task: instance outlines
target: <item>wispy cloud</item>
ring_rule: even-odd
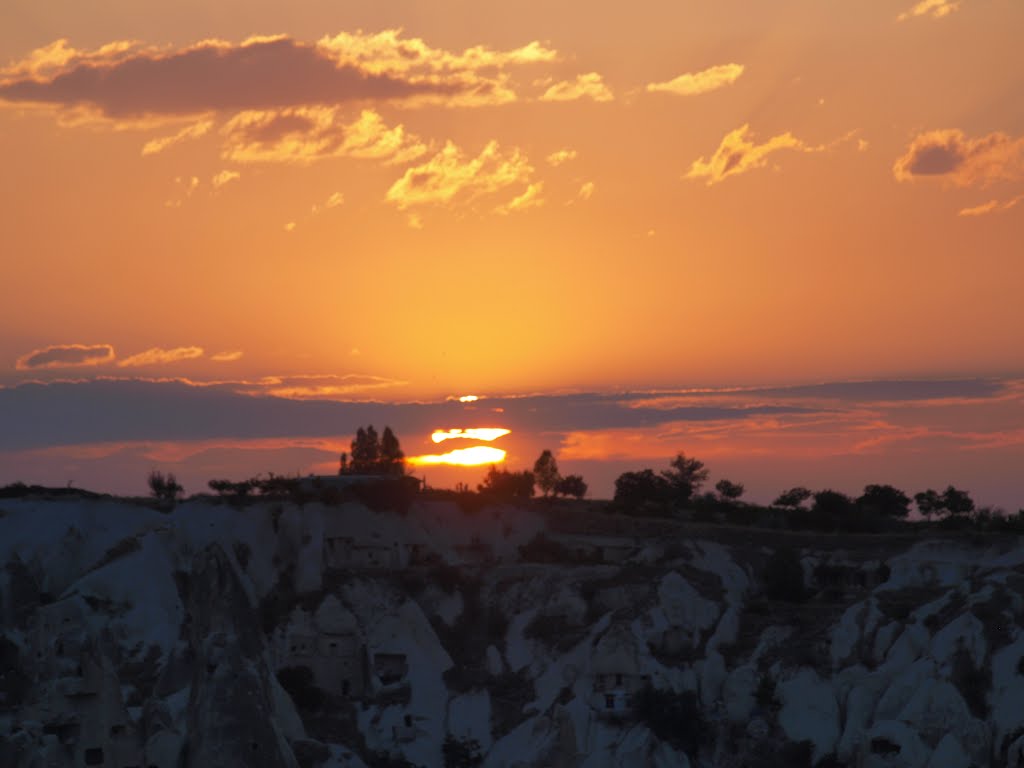
[[[744,66],[735,63],[714,66],[695,73],[685,73],[669,81],[648,84],[645,89],[649,92],[661,92],[684,96],[700,94],[719,89],[735,82],[744,73]]]
[[[239,172],[231,170],[222,170],[212,177],[211,182],[214,188],[218,189],[231,182],[239,179],[241,175]]]
[[[212,354],[209,359],[214,362],[231,362],[236,361],[242,358],[244,353],[240,350],[231,350]]]
[[[365,109],[355,121],[343,122],[341,110],[336,107],[311,106],[272,110],[252,110],[241,112],[230,119],[221,130],[225,142],[222,155],[225,159],[240,163],[269,162],[308,163],[328,157],[348,157],[378,160],[388,163],[406,163],[426,153],[428,147],[415,136],[406,132],[402,124],[390,128],[376,111]]]
[[[803,152],[818,152],[826,150],[826,145],[809,145],[789,132],[774,136],[759,144],[755,140],[747,123],[724,136],[714,154],[708,160],[702,156],[691,164],[691,168],[684,178],[693,179],[704,179],[709,186],[718,183],[732,176],[738,175],[767,165],[769,156],[781,150],[793,150]]]
[[[503,152],[496,141],[490,141],[476,158],[469,158],[451,141],[443,149],[423,164],[409,168],[388,190],[385,199],[402,209],[419,205],[471,201],[481,196],[493,193],[511,185],[528,182],[533,170],[525,156],[517,149]]]
[[[118,367],[138,367],[169,364],[198,358],[203,356],[204,352],[202,348],[193,346],[168,349],[155,347],[117,361]]]
[[[959,216],[968,217],[974,217],[1008,210],[1014,207],[1024,199],[1024,193],[1004,201],[993,199],[976,206],[961,209],[958,213]]]
[[[556,167],[575,159],[577,156],[577,151],[570,149],[561,149],[550,154],[545,158],[547,163],[552,166]]]
[[[536,182],[528,186],[524,192],[507,203],[499,206],[494,211],[500,214],[505,215],[515,212],[519,212],[544,205],[544,200],[541,196],[544,184],[543,182]]]
[[[598,102],[606,102],[614,100],[613,92],[604,84],[602,76],[594,72],[578,75],[575,80],[558,82],[550,86],[540,97],[541,101],[559,102],[580,100],[585,98]]]
[[[1001,132],[994,132],[974,140],[958,129],[941,129],[921,133],[914,137],[904,154],[893,165],[894,177],[901,182],[920,177],[932,177],[945,179],[959,186],[982,186],[999,180],[1018,180],[1024,178],[1024,136],[1013,137]]]
[[[34,350],[18,358],[15,363],[15,369],[20,370],[34,370],[73,367],[84,367],[102,365],[112,362],[115,358],[114,348],[108,344],[89,345],[75,344],[53,345]]]
[[[281,377],[266,377],[253,384],[239,385],[237,391],[260,395],[298,400],[326,400],[344,398],[372,391],[404,386],[409,382],[386,377],[362,374],[326,375],[304,375]]]
[[[186,141],[199,138],[207,134],[213,126],[214,120],[205,119],[186,126],[174,134],[150,140],[144,145],[141,152],[143,156],[157,154],[173,146]]]
[[[959,0],[921,0],[896,18],[900,21],[905,21],[913,18],[928,17],[937,19],[946,17],[959,9],[960,5]]]
[[[333,192],[322,204],[320,203],[313,204],[310,212],[314,215],[320,213],[321,211],[328,210],[339,207],[345,203],[345,198],[343,193],[339,192]]]

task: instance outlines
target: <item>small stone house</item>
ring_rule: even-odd
[[[626,717],[632,713],[634,695],[650,682],[650,677],[642,672],[639,660],[640,655],[639,642],[627,625],[613,625],[599,640],[592,652],[591,665],[592,690],[589,701],[592,709],[600,715],[608,717]]]
[[[367,670],[365,646],[354,616],[344,608],[335,596],[327,595],[312,617],[302,611],[296,611],[289,623],[279,629],[275,637],[275,666],[277,670],[293,667],[306,667],[311,670],[314,685],[329,693],[357,697],[364,695],[367,688]]]

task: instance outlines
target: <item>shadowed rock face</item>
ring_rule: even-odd
[[[296,768],[297,763],[274,717],[269,668],[262,635],[252,629],[259,625],[254,609],[229,559],[219,545],[211,545],[197,555],[194,563],[188,601],[189,643],[195,660],[189,704],[188,731],[184,748],[183,768],[218,766],[222,768]]]

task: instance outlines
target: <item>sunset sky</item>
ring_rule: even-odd
[[[0,483],[18,480],[141,493],[148,468],[175,470],[195,492],[212,476],[331,471],[357,425],[392,423],[409,454],[439,453],[474,441],[431,442],[434,429],[505,428],[509,466],[524,467],[550,447],[566,471],[582,471],[597,496],[610,496],[614,476],[625,469],[663,466],[679,450],[703,458],[717,477],[744,481],[760,501],[795,483],[856,493],[866,482],[892,482],[912,492],[953,482],[986,503],[1024,507],[1024,88],[1024,4],[1017,0],[588,3],[304,0],[300,2],[6,0],[0,30],[0,277]],[[479,481],[482,470],[424,469],[438,483]]]

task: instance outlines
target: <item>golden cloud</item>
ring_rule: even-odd
[[[34,350],[18,358],[15,363],[15,369],[20,370],[33,370],[74,367],[96,366],[112,362],[116,356],[113,347],[108,344],[89,345],[75,344],[66,345],[53,345]]]
[[[450,203],[458,196],[467,202],[517,183],[527,183],[533,171],[526,158],[517,148],[504,154],[496,141],[490,141],[476,158],[468,159],[456,145],[449,141],[444,148],[425,163],[408,169],[403,176],[393,183],[385,198],[402,209],[417,205]]]
[[[942,18],[947,16],[959,9],[960,4],[959,0],[921,0],[907,11],[900,14],[897,18],[900,21],[905,21],[912,18],[921,17]]]
[[[566,149],[562,149],[548,155],[546,158],[547,163],[554,167],[561,165],[576,158],[577,154],[576,150]]]
[[[551,62],[557,58],[557,52],[534,41],[522,47],[506,51],[499,51],[483,46],[475,46],[458,53],[430,47],[420,38],[401,38],[401,30],[391,29],[372,34],[342,32],[333,37],[325,36],[316,44],[340,65],[354,66],[373,74],[398,74],[425,77],[429,75],[476,72],[503,68],[507,66]]]
[[[237,391],[247,394],[260,395],[290,399],[343,399],[362,392],[407,385],[406,381],[371,375],[355,374],[342,375],[324,374],[308,374],[304,375],[277,377],[266,377],[253,384],[240,385]]]
[[[894,162],[893,173],[897,180],[904,181],[921,176],[942,177],[959,186],[982,186],[999,180],[1016,180],[1024,178],[1024,136],[1014,138],[1000,132],[994,132],[977,139],[970,139],[960,129],[942,129],[921,133],[912,140],[905,153]]]
[[[205,135],[213,126],[213,120],[206,119],[187,126],[182,129],[175,134],[150,140],[143,147],[141,154],[145,156],[159,153],[170,147],[188,140],[196,139]]]
[[[24,79],[44,80],[81,64],[111,64],[123,60],[141,49],[140,44],[134,41],[115,41],[90,51],[71,47],[67,38],[63,38],[32,51],[24,58],[0,69],[0,85]]]
[[[744,72],[744,65],[730,63],[722,65],[717,65],[695,73],[686,73],[666,82],[648,84],[645,89],[649,92],[661,92],[679,95],[696,95],[715,90],[734,83]]]
[[[209,359],[214,362],[231,362],[236,361],[242,358],[244,353],[240,350],[229,350],[211,355]]]
[[[0,70],[0,102],[43,105],[89,117],[101,116],[122,121],[154,116],[165,117],[246,110],[263,110],[354,101],[394,101],[409,105],[431,103],[459,106],[500,103],[516,99],[505,68],[554,60],[558,54],[536,42],[504,52],[477,45],[458,53],[430,47],[419,38],[403,39],[399,30],[386,30],[377,34],[343,33],[312,44],[283,35],[252,37],[239,43],[213,39],[174,49],[147,47],[131,41],[117,41],[93,50],[77,50],[65,40],[57,41]]]
[[[551,85],[540,98],[543,101],[570,101],[588,98],[598,102],[608,102],[614,99],[613,92],[604,84],[601,74],[594,72],[578,75],[575,81],[564,81]]]
[[[718,183],[731,176],[740,174],[766,165],[768,156],[780,150],[791,149],[803,152],[815,152],[825,150],[826,146],[811,146],[787,132],[773,137],[761,144],[756,144],[747,123],[725,135],[715,153],[708,159],[701,157],[693,163],[685,178],[694,179],[706,179],[707,186]]]
[[[252,110],[241,112],[229,120],[221,130],[225,140],[222,156],[228,160],[244,163],[265,162],[309,163],[328,157],[349,157],[380,160],[389,163],[406,163],[425,153],[428,149],[416,136],[406,133],[402,124],[389,128],[378,113],[372,110],[363,110],[357,119],[345,125],[341,120],[339,108],[313,106],[260,111]]]
[[[214,188],[217,189],[232,181],[239,179],[241,175],[239,172],[231,170],[222,170],[212,177],[211,182]]]
[[[543,182],[537,182],[529,185],[524,192],[507,203],[496,208],[494,212],[504,215],[514,212],[523,211],[532,208],[539,207],[544,205],[544,199],[540,196],[544,186]]]
[[[137,367],[167,364],[198,358],[205,354],[201,347],[191,346],[166,349],[155,347],[123,359],[118,362],[118,367]]]
[[[1022,200],[1024,200],[1024,193],[1005,201],[1001,201],[993,199],[979,205],[962,209],[957,214],[963,217],[972,217],[984,215],[991,213],[1005,211],[1015,207]]]

